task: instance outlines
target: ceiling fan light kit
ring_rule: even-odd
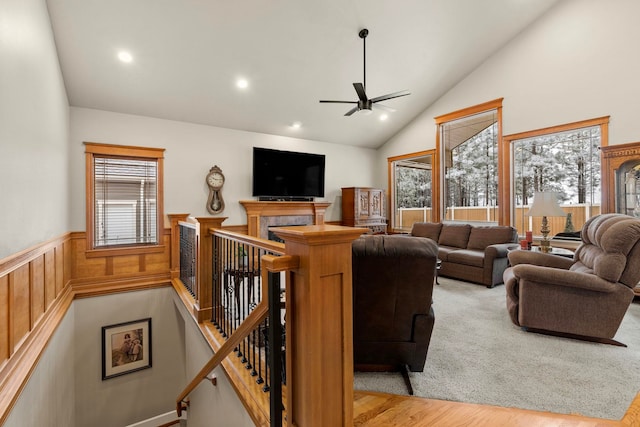
[[[358,111],[362,111],[367,114],[371,113],[373,108],[379,108],[391,112],[395,111],[394,109],[377,103],[383,101],[409,95],[410,94],[407,90],[392,93],[369,99],[366,93],[366,38],[370,32],[366,28],[361,30],[358,34],[363,41],[363,83],[353,83],[354,88],[358,96],[358,101],[319,100],[320,103],[342,103],[355,104],[357,105],[346,113],[345,116],[349,116]]]

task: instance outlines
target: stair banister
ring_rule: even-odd
[[[268,303],[268,290],[266,285],[262,290],[262,297],[260,302],[249,315],[196,375],[180,394],[176,400],[176,411],[179,418],[184,408],[184,402],[187,397],[199,384],[202,380],[206,379],[210,372],[214,370],[233,350],[244,339],[267,317],[269,308]],[[280,256],[264,255],[262,258],[263,271],[261,272],[263,283],[268,283],[268,272],[278,272],[292,269],[297,267],[299,263],[297,257],[291,256]]]

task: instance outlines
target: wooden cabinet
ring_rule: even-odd
[[[640,142],[602,147],[602,196],[603,212],[614,212],[623,213],[634,216],[640,216]]]
[[[626,144],[602,147],[602,209],[603,213],[614,212],[622,213],[640,218],[640,142]],[[634,288],[635,294],[640,296],[640,284]]]
[[[374,233],[385,233],[387,228],[385,201],[385,195],[384,190],[375,188],[363,187],[347,187],[342,189],[342,224],[346,226],[361,227],[368,227]]]

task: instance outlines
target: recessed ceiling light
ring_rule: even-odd
[[[299,129],[301,126],[301,122],[295,121],[297,122],[292,123],[291,127],[294,129]]]
[[[129,63],[132,62],[133,58],[132,55],[128,52],[124,51],[120,51],[118,54],[118,59],[121,61],[125,63]]]
[[[379,120],[384,121],[386,121],[388,119],[388,115],[386,114],[382,114],[379,116]]]
[[[236,81],[237,88],[243,89],[247,88],[249,84],[247,80],[243,78],[241,78]]]

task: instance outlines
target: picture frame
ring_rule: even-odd
[[[105,326],[102,327],[102,380],[104,380],[152,367],[151,317],[137,320]]]

